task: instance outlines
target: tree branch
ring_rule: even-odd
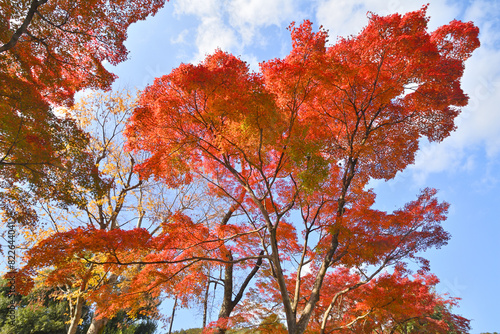
[[[261,251],[259,255],[260,256],[257,261],[254,267],[245,280],[241,286],[236,296],[232,302],[233,306],[233,307],[238,304],[238,303],[241,299],[246,288],[250,282],[256,274],[260,268],[262,264],[262,262],[264,255],[264,251]]]
[[[34,15],[37,11],[39,6],[44,4],[49,0],[33,0],[26,16],[22,24],[15,32],[9,41],[0,48],[0,53],[7,51],[14,47],[17,43],[19,39],[23,34],[27,32],[28,27],[33,19]]]

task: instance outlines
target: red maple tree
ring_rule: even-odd
[[[232,199],[239,209],[251,216],[271,271],[271,277],[279,293],[289,333],[304,333],[318,305],[335,305],[334,294],[321,294],[328,286],[328,272],[333,268],[348,268],[356,272],[377,287],[385,276],[379,276],[391,265],[403,272],[406,260],[429,248],[445,245],[449,236],[440,226],[448,205],[436,202],[434,190],[427,190],[414,202],[391,214],[371,209],[375,195],[365,187],[371,179],[391,179],[413,161],[422,135],[433,141],[444,140],[454,128],[454,120],[468,100],[459,85],[465,61],[479,45],[478,30],[473,24],[454,21],[429,34],[427,27],[426,6],[419,11],[382,17],[371,13],[368,26],[359,34],[327,46],[326,31],[313,32],[311,23],[306,21],[298,27],[291,25],[293,49],[284,59],[274,59],[260,64],[260,73],[251,73],[244,61],[221,51],[209,56],[199,65],[183,64],[145,89],[128,128],[129,148],[149,152],[152,156],[138,168],[144,177],[153,175],[173,187],[201,177],[211,184],[217,195]],[[418,279],[396,278],[392,284],[423,284]],[[428,271],[428,261],[419,257],[422,272]],[[306,264],[310,271],[307,285],[303,277]],[[242,202],[236,200],[242,191],[246,191],[246,200]],[[429,316],[415,310],[419,317]],[[328,312],[323,316],[327,321],[331,317]]]

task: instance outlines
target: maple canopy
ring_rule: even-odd
[[[45,100],[58,104],[72,104],[74,92],[85,88],[108,89],[115,77],[103,67],[102,61],[106,61],[114,65],[126,59],[127,51],[123,43],[126,39],[128,26],[136,21],[145,19],[148,15],[156,13],[164,4],[165,0],[114,0],[110,1],[96,0],[85,1],[51,0],[15,0],[1,3],[0,32],[0,57],[2,88],[8,83],[11,87],[15,87],[20,83],[27,83],[35,86],[30,88],[40,93]]]
[[[0,2],[0,187],[7,190],[1,194],[2,208],[10,218],[23,223],[33,222],[36,218],[29,206],[34,203],[23,203],[20,198],[34,201],[33,197],[50,198],[68,203],[79,202],[71,198],[70,189],[78,182],[84,187],[95,181],[95,171],[91,171],[92,158],[84,154],[89,139],[76,125],[74,121],[55,112],[56,106],[72,106],[75,92],[86,88],[99,89],[109,89],[116,76],[104,68],[103,63],[116,64],[126,59],[127,51],[123,44],[127,36],[126,31],[129,25],[157,12],[166,1],[159,0],[104,1],[100,0],[84,1],[50,0],[15,0]]]
[[[145,177],[156,176],[172,188],[202,179],[211,186],[213,195],[231,202],[245,218],[238,221],[238,225],[252,227],[260,240],[270,269],[268,273],[281,301],[289,333],[303,333],[319,309],[323,306],[325,323],[318,329],[323,333],[333,326],[332,308],[340,307],[335,293],[323,294],[331,268],[348,268],[363,278],[363,282],[351,281],[346,291],[336,293],[352,296],[354,290],[387,281],[381,274],[391,265],[407,275],[405,261],[430,247],[441,247],[450,237],[441,227],[448,205],[436,202],[434,189],[425,190],[416,201],[393,213],[380,212],[371,208],[375,195],[365,188],[370,179],[390,179],[413,162],[422,136],[431,141],[441,141],[453,131],[455,118],[468,99],[459,85],[465,61],[479,45],[478,30],[473,24],[454,21],[431,32],[427,31],[426,6],[418,11],[387,16],[369,15],[369,23],[358,35],[341,39],[329,46],[325,30],[313,31],[311,22],[306,21],[299,26],[291,25],[292,51],[284,58],[261,62],[258,73],[250,72],[247,64],[235,56],[219,50],[197,65],[183,63],[169,74],[159,78],[144,90],[127,128],[128,146],[131,150],[147,151],[151,156],[136,169]],[[364,317],[346,317],[335,326],[348,329]],[[393,277],[393,284],[421,284],[404,277]],[[428,270],[428,261],[420,257],[422,275]],[[398,328],[391,318],[382,328]],[[431,317],[422,309],[414,314]],[[366,303],[361,295],[354,303]]]

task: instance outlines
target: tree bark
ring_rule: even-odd
[[[233,285],[233,264],[226,264],[225,268],[224,285],[224,291],[223,302],[220,310],[218,319],[226,319],[230,317],[231,313],[239,302],[243,296],[245,290],[250,282],[256,274],[260,268],[262,264],[263,259],[259,258],[251,272],[248,274],[236,295],[233,300],[232,298],[234,290]],[[217,334],[225,334],[226,330],[222,328],[219,328]],[[232,254],[230,252],[229,259],[233,260]],[[261,251],[259,255],[262,256],[264,255],[264,251]]]
[[[7,43],[0,47],[0,53],[7,51],[14,47],[17,43],[20,37],[27,31],[28,27],[32,20],[39,6],[46,3],[49,0],[33,0],[26,16],[22,24],[15,32],[11,38]]]
[[[210,281],[208,281],[207,284],[205,292],[205,294],[203,302],[203,317],[202,328],[204,328],[206,327],[208,308],[208,301],[210,285]]]
[[[108,318],[102,318],[98,320],[97,321],[95,317],[92,320],[92,322],[87,332],[87,334],[101,334],[103,331],[106,325],[109,320]]]
[[[233,291],[233,263],[229,263],[225,265],[224,272],[224,291],[222,304],[219,313],[218,319],[228,319],[234,307],[232,299]],[[226,334],[226,329],[219,327],[216,334]],[[234,260],[230,251],[228,251],[228,260],[231,261]]]
[[[91,323],[91,324],[87,332],[87,334],[101,334],[103,331],[106,325],[110,319],[106,317],[104,317],[98,320],[95,317],[95,313]],[[115,284],[118,278],[118,276],[112,273],[106,284],[111,284],[109,285]]]
[[[177,299],[178,301],[177,295],[175,298],[173,307],[172,312],[170,323],[169,330],[168,334],[170,334],[172,333],[172,329],[175,315],[175,311],[177,306]]]
[[[70,334],[76,334],[77,328],[81,318],[84,301],[82,296],[78,296],[76,300],[75,306],[72,308],[71,317],[71,322],[67,333]]]

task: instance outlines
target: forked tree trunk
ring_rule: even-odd
[[[98,320],[95,317],[95,313],[91,323],[91,324],[87,332],[87,334],[102,334],[103,331],[106,325],[110,319],[106,317],[104,317]],[[108,284],[112,285],[116,283],[119,275],[111,274],[107,282],[107,284]],[[97,314],[97,310],[96,308],[96,312]]]
[[[237,305],[243,296],[245,290],[250,282],[259,270],[262,263],[262,257],[265,251],[261,251],[260,256],[251,272],[247,276],[233,299],[234,290],[233,283],[233,276],[234,264],[230,261],[233,261],[233,255],[230,250],[224,249],[223,252],[226,255],[229,262],[224,265],[224,279],[223,277],[224,288],[223,301],[220,310],[218,319],[228,319],[236,305]],[[242,201],[247,191],[243,191],[240,195],[237,202],[233,204],[223,219],[222,218],[221,226],[225,226]],[[226,328],[217,328],[217,334],[226,334]]]
[[[260,268],[262,264],[263,259],[260,257],[257,261],[251,272],[247,276],[242,284],[233,299],[234,290],[233,287],[233,271],[234,267],[232,263],[228,263],[225,265],[224,282],[224,291],[223,302],[219,314],[219,319],[225,319],[229,318],[236,305],[239,303],[248,285]],[[219,334],[225,334],[226,332],[225,328],[219,328],[217,332]],[[229,252],[228,260],[232,261],[233,259],[231,252]],[[259,255],[262,256],[265,254],[262,250]]]

